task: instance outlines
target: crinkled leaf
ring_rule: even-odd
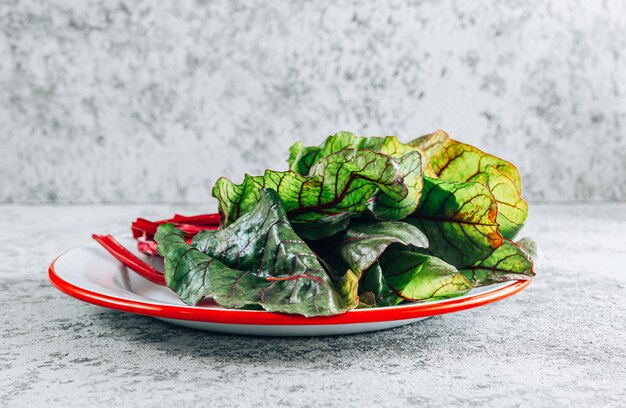
[[[498,214],[497,221],[499,225],[499,230],[503,237],[511,239],[515,237],[522,228],[528,217],[528,205],[522,198],[513,181],[493,166],[486,166],[484,170],[467,181],[478,182],[488,186],[492,193],[498,205]]]
[[[431,134],[423,136],[406,144],[422,149],[429,158],[429,164],[441,179],[452,181],[467,181],[477,173],[482,171],[488,166],[493,166],[513,181],[518,190],[522,190],[521,178],[516,167],[509,162],[486,153],[477,148],[451,139],[446,132],[439,130]]]
[[[160,226],[155,237],[158,243],[158,252],[165,257],[165,277],[167,285],[177,293],[187,304],[195,304],[204,297],[213,296],[216,302],[224,307],[237,308],[256,304],[269,311],[301,314],[307,316],[338,314],[357,306],[357,278],[349,270],[339,281],[333,282],[306,243],[299,238],[290,226],[284,209],[276,192],[272,190],[261,190],[257,206],[226,228],[216,231],[206,231],[195,236],[193,246],[186,243],[182,232],[170,224]]]
[[[425,235],[415,226],[404,222],[394,221],[354,220],[349,226],[340,245],[340,252],[343,259],[354,273],[359,277],[364,271],[372,266],[389,246],[396,243],[405,245],[409,245],[422,248],[428,247],[428,241]]]
[[[290,169],[302,175],[309,175],[314,168],[323,158],[346,148],[359,149],[367,149],[371,150],[394,157],[400,157],[408,153],[415,151],[422,153],[421,149],[401,143],[395,136],[379,137],[361,137],[349,132],[343,131],[327,137],[325,141],[318,146],[313,146],[305,147],[302,142],[297,142],[290,149],[290,156],[288,160]]]
[[[446,298],[462,295],[474,286],[453,266],[436,257],[428,255],[404,251],[392,251],[384,254],[379,261],[386,282],[398,295],[407,300],[416,301]]]
[[[498,231],[497,216],[497,205],[490,190],[485,186],[479,183],[472,183],[450,182],[432,178],[424,177],[424,190],[418,210],[405,220],[415,225],[427,236],[429,243],[428,252],[455,266],[460,267],[471,264],[490,255],[501,244],[503,239]]]
[[[473,181],[487,185],[491,190],[499,206],[498,221],[502,235],[507,238],[513,238],[519,231],[527,219],[528,209],[526,202],[521,198],[522,185],[521,178],[517,169],[513,164],[484,152],[472,146],[453,140],[444,132],[441,130],[414,140],[409,145],[423,149],[428,157],[430,167],[439,178],[448,181],[468,182]]]
[[[422,169],[427,164],[422,161],[423,150],[401,143],[395,136],[377,137],[360,137],[345,131],[330,136],[319,146],[306,147],[300,142],[293,145],[290,149],[289,165],[291,170],[303,175],[307,175],[314,169],[316,165],[326,157],[346,148],[357,149],[368,149],[391,157],[397,160],[403,180],[409,191],[407,195],[399,204],[396,198],[383,195],[376,200],[372,201],[369,206],[371,210],[379,219],[399,219],[403,218],[417,207],[423,186]]]
[[[369,293],[374,299],[373,303],[377,306],[393,306],[401,303],[404,299],[397,295],[395,291],[389,287],[382,273],[382,270],[378,262],[375,262],[364,274],[359,283],[359,293]]]
[[[322,159],[317,165],[311,176],[303,176],[293,171],[281,172],[267,170],[263,176],[245,176],[243,184],[237,185],[224,178],[220,178],[213,189],[213,194],[219,201],[219,208],[222,218],[223,226],[227,226],[244,214],[250,211],[259,199],[259,188],[271,188],[277,192],[285,206],[289,219],[302,237],[312,239],[331,235],[345,228],[345,214],[354,215],[359,214],[375,201],[383,200],[385,211],[379,211],[374,214],[381,219],[392,219],[403,218],[411,212],[411,206],[406,206],[405,200],[409,192],[397,162],[388,156],[368,150],[343,149]],[[326,229],[319,228],[319,223],[323,223]]]
[[[407,186],[408,192],[404,199],[398,201],[396,197],[383,194],[377,197],[377,199],[368,203],[368,207],[377,218],[395,220],[402,219],[415,210],[419,204],[420,199],[423,186],[422,165],[421,156],[416,150],[401,156],[397,160],[403,182]]]
[[[342,131],[330,136],[319,146],[311,146],[307,147],[301,142],[297,142],[289,149],[290,155],[288,162],[290,169],[302,175],[307,175],[311,174],[316,165],[324,158],[330,155],[338,152],[346,148],[359,149],[368,149],[376,151],[375,146],[379,142],[374,139],[362,138],[350,132]]]
[[[512,280],[524,280],[529,279],[535,275],[533,268],[533,262],[529,255],[519,246],[509,240],[505,240],[493,253],[483,260],[481,260],[470,266],[463,267],[460,271],[466,278],[476,286],[482,286],[494,283]]]

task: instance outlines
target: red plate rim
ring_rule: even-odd
[[[51,263],[49,270],[49,278],[52,284],[61,291],[81,301],[116,310],[160,318],[226,324],[267,325],[332,325],[380,322],[422,318],[470,309],[498,301],[514,295],[527,287],[533,280],[519,280],[495,290],[466,297],[451,299],[441,302],[419,303],[390,307],[352,310],[342,314],[331,316],[308,317],[263,311],[203,308],[151,303],[107,295],[82,288],[61,278],[55,271],[55,264],[62,254]]]

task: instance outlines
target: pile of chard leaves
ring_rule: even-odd
[[[200,232],[189,245],[181,231],[168,224],[160,226],[155,237],[159,252],[165,259],[165,281],[188,304],[195,304],[208,296],[226,308],[247,308],[312,316],[339,314],[357,307],[393,306],[408,301],[423,301],[460,296],[475,287],[511,280],[528,279],[534,276],[533,264],[528,252],[512,241],[526,221],[528,208],[521,196],[522,184],[518,170],[510,163],[452,139],[444,131],[438,131],[403,144],[395,137],[360,137],[348,132],[341,132],[328,137],[320,146],[304,146],[300,141],[290,148],[289,171],[268,170],[261,176],[246,175],[240,185],[220,177],[212,191],[219,202],[221,225],[218,230]]]

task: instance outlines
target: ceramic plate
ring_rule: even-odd
[[[117,310],[150,316],[175,324],[196,329],[247,335],[302,336],[337,335],[381,330],[410,324],[432,316],[460,311],[480,306],[506,298],[524,289],[531,281],[512,281],[475,289],[463,296],[451,299],[378,308],[354,310],[337,316],[307,318],[302,316],[247,310],[226,309],[209,301],[197,306],[189,306],[180,301],[176,294],[166,287],[155,284],[129,270],[95,242],[71,250],[61,255],[49,267],[49,278],[57,288],[69,295],[86,302]],[[115,238],[143,260],[162,270],[162,258],[144,255],[136,250],[136,242],[131,235],[120,235]]]

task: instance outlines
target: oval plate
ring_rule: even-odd
[[[396,306],[353,310],[336,316],[306,318],[302,316],[251,310],[226,309],[209,301],[197,306],[185,305],[170,288],[155,284],[130,271],[96,243],[90,243],[71,250],[59,256],[49,267],[49,279],[59,290],[82,301],[117,310],[151,316],[175,324],[196,329],[246,335],[289,336],[311,336],[349,334],[387,329],[413,323],[432,316],[460,311],[480,306],[506,298],[522,290],[530,284],[531,280],[507,282],[474,289],[462,296],[444,300],[405,304]],[[130,234],[115,236],[119,242],[140,258],[162,270],[162,258],[146,256],[136,250],[136,241]]]

